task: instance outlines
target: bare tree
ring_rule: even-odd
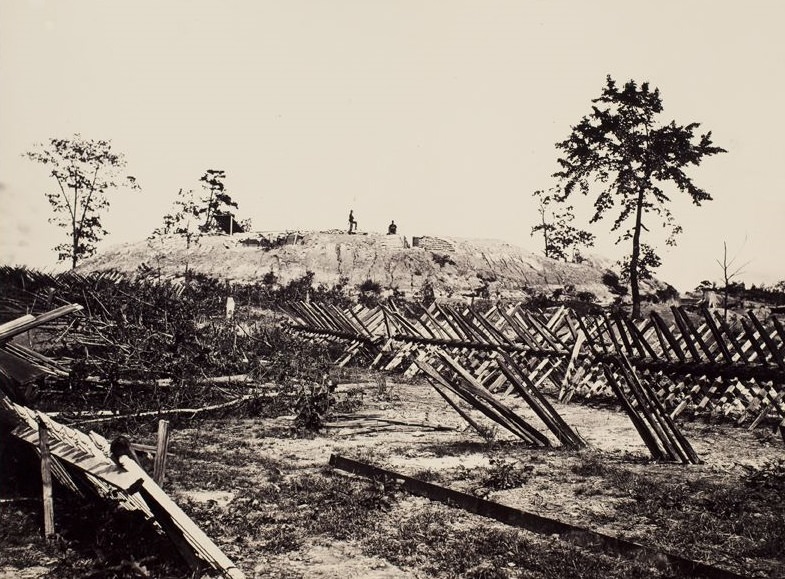
[[[733,269],[735,261],[738,257],[738,254],[729,260],[728,259],[727,242],[723,242],[723,256],[722,261],[716,260],[722,271],[723,277],[723,318],[727,321],[728,304],[730,287],[733,279],[744,272],[744,268],[749,264],[749,261]]]

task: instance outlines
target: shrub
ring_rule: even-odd
[[[455,266],[456,264],[450,255],[446,254],[439,254],[432,251],[431,256],[432,260],[441,267],[443,267],[448,264]]]

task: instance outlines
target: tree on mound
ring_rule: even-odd
[[[227,216],[234,221],[235,215],[231,209],[239,206],[224,189],[225,172],[221,170],[208,170],[200,179],[203,183],[207,194],[199,198],[193,190],[184,191],[181,187],[174,203],[173,211],[163,216],[163,225],[153,231],[151,238],[174,234],[185,238],[187,247],[198,241],[202,234],[221,231],[218,221],[218,217]],[[242,221],[242,226],[250,229],[250,219]]]
[[[66,139],[51,138],[47,144],[39,144],[23,156],[47,166],[59,188],[46,194],[55,214],[50,220],[68,231],[69,240],[55,247],[59,261],[71,261],[71,268],[76,268],[78,261],[95,253],[97,244],[107,232],[102,225],[101,214],[110,205],[106,195],[108,191],[117,187],[120,170],[126,165],[123,155],[112,151],[110,141],[85,139],[78,134]],[[125,182],[133,189],[139,188],[134,177],[126,175]]]
[[[200,223],[202,219],[203,208],[196,198],[193,190],[184,191],[181,187],[174,203],[173,212],[165,215],[163,219],[163,225],[153,231],[151,238],[155,238],[173,234],[183,237],[186,241],[186,247],[190,249],[191,243],[197,243],[201,235]]]
[[[202,210],[204,217],[204,222],[200,228],[203,233],[215,232],[220,230],[217,221],[218,215],[226,215],[233,219],[235,215],[231,208],[237,209],[238,205],[225,190],[224,180],[226,177],[225,171],[209,169],[200,179],[207,192],[207,196],[202,199],[203,205]]]
[[[661,263],[654,249],[643,244],[644,216],[653,213],[660,217],[669,234],[667,244],[675,244],[674,236],[681,231],[667,205],[670,199],[661,185],[670,182],[679,190],[688,194],[696,205],[712,199],[709,193],[695,186],[684,170],[688,165],[699,165],[705,157],[727,151],[712,144],[711,131],[695,139],[695,131],[700,124],[677,125],[674,120],[667,124],[658,123],[657,117],[663,110],[659,89],[650,90],[648,82],[639,86],[632,79],[620,89],[609,75],[600,97],[593,100],[592,112],[581,120],[566,140],[555,145],[564,153],[558,161],[562,169],[554,175],[562,181],[563,193],[560,200],[566,199],[576,190],[588,195],[592,181],[599,192],[594,202],[595,212],[590,222],[597,222],[618,203],[620,210],[612,226],[612,231],[623,230],[616,242],[631,241],[632,246],[627,268],[630,284],[634,318],[640,317],[640,302],[639,279]]]
[[[539,203],[538,211],[541,222],[532,227],[531,235],[541,232],[543,236],[545,256],[554,259],[567,261],[570,249],[577,250],[579,246],[588,247],[593,245],[595,236],[589,232],[578,228],[573,225],[574,218],[573,207],[568,205],[558,204],[558,194],[548,193],[542,190],[533,192]]]

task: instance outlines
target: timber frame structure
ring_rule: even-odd
[[[673,421],[689,407],[697,413],[719,414],[755,428],[771,415],[785,437],[785,327],[775,315],[761,321],[753,311],[730,320],[705,308],[690,314],[682,307],[671,307],[672,322],[653,311],[646,320],[636,322],[619,314],[580,315],[562,306],[542,311],[527,309],[522,304],[496,305],[481,314],[471,308],[435,303],[417,313],[392,303],[369,308],[359,305],[342,310],[330,304],[298,302],[281,307],[292,321],[291,330],[315,342],[340,342],[345,348],[335,364],[342,367],[350,362],[386,372],[402,372],[406,378],[422,373],[442,397],[474,427],[482,430],[455,402],[458,397],[521,438],[533,444],[548,446],[550,441],[504,405],[502,398],[510,393],[522,397],[563,446],[578,447],[585,445],[579,434],[563,421],[540,391],[547,386],[564,403],[576,397],[618,399],[655,459],[694,463],[700,461]]]

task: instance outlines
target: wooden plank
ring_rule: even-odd
[[[771,316],[771,320],[780,339],[783,350],[780,357],[785,357],[785,328],[779,321],[775,316]]]
[[[210,564],[225,576],[231,579],[244,579],[244,575],[235,565],[213,542],[168,496],[136,462],[125,454],[118,458],[119,463],[136,481],[132,489],[140,493],[154,514],[161,515],[165,514],[176,530],[171,533],[175,535],[181,535],[201,558]]]
[[[42,494],[44,525],[44,534],[45,538],[50,539],[55,535],[54,516],[54,511],[52,491],[51,458],[49,443],[48,429],[44,421],[39,418],[38,423],[39,446],[41,465]]]
[[[685,325],[689,331],[694,337],[699,346],[704,353],[707,360],[711,362],[715,361],[715,357],[701,335],[696,329],[683,307],[675,307],[674,305],[673,309],[678,312]]]
[[[678,342],[663,319],[656,311],[652,311],[650,315],[660,329],[660,330],[673,351],[681,362],[686,362],[686,356]]]
[[[415,364],[428,376],[433,380],[445,388],[451,391],[488,418],[494,422],[499,424],[514,434],[527,441],[533,443],[537,441],[525,432],[521,432],[507,420],[502,417],[475,398],[472,397],[455,385],[446,380],[435,368],[423,360],[415,360]],[[483,436],[483,429],[473,421],[447,398],[445,398],[452,407]]]
[[[661,460],[666,458],[664,453],[645,421],[636,410],[618,383],[611,369],[607,364],[603,363],[602,366],[608,383],[619,400],[648,449],[650,453],[655,460]]]
[[[660,347],[661,352],[669,363],[673,360],[671,352],[669,351],[671,347],[667,341],[660,326],[652,318],[652,327],[654,328]]]
[[[718,312],[714,312],[714,319],[719,325],[722,330],[727,337],[737,354],[739,359],[745,364],[749,361],[746,351],[736,337],[734,333],[725,320]]]
[[[785,360],[780,354],[776,345],[767,331],[755,315],[753,311],[749,309],[748,315],[753,324],[756,328],[763,339],[764,343],[771,353],[772,355],[773,362],[780,367],[780,369],[785,370]]]
[[[669,439],[686,459],[693,464],[700,464],[701,461],[690,444],[672,420],[656,394],[646,381],[639,378],[629,360],[623,360],[631,376],[650,401],[658,420]]]
[[[553,348],[558,351],[565,351],[569,349],[567,345],[566,345],[556,336],[541,322],[530,312],[522,312],[525,316],[527,320],[537,333]]]
[[[773,406],[779,409],[779,405],[785,396],[785,389],[782,389],[773,400],[767,396],[762,405],[762,409],[758,416],[753,421],[747,430],[754,430],[766,416]]]
[[[687,458],[673,439],[664,424],[646,393],[637,375],[627,359],[622,357],[619,369],[624,378],[638,405],[637,409],[649,424],[653,433],[659,440],[662,447],[671,460],[682,462],[688,462]]]
[[[523,343],[529,347],[535,348],[539,348],[539,344],[537,342],[516,320],[512,318],[510,314],[501,308],[499,308],[498,312],[507,324]],[[513,309],[510,311],[514,311],[514,307]]]
[[[437,382],[429,376],[428,378],[429,382],[434,389],[448,404],[454,410],[481,436],[485,437],[486,431],[454,402],[447,395],[440,387],[436,385]]]
[[[740,321],[747,339],[758,358],[761,364],[767,364],[767,356],[761,347],[755,335],[754,331],[744,319],[741,319]],[[754,356],[749,358],[750,363],[751,362],[755,361]]]
[[[713,319],[707,307],[703,305],[701,312],[709,329],[714,337],[715,340],[726,363],[730,364],[733,363],[733,358],[726,344],[725,343],[719,328]]]
[[[611,319],[615,324],[622,342],[626,350],[628,355],[635,356],[635,352],[632,347],[632,343],[627,334],[627,329],[625,326],[624,321],[618,314],[612,316]]]
[[[701,357],[693,341],[689,330],[682,317],[680,312],[677,307],[673,306],[671,308],[673,313],[675,322],[679,329],[683,340],[687,347],[694,361],[701,361]]]
[[[27,314],[20,317],[10,321],[0,324],[0,335],[10,331],[31,321],[36,318],[31,314]]]
[[[576,448],[582,448],[587,446],[586,442],[567,424],[555,409],[529,379],[525,372],[521,370],[510,356],[504,355],[505,361],[497,360],[500,369],[510,381],[538,416],[548,427],[562,444]]]
[[[22,323],[14,325],[0,332],[0,342],[7,341],[14,337],[46,323],[53,321],[59,318],[82,310],[83,306],[76,304],[69,304],[55,309],[40,315],[31,320],[29,319]]]
[[[464,369],[457,362],[444,352],[438,351],[437,355],[465,380],[461,388],[456,389],[455,385],[450,385],[454,391],[479,410],[512,432],[529,441],[547,447],[551,445],[547,438],[510,409],[495,398]]]
[[[642,357],[648,356],[655,360],[659,360],[659,357],[644,336],[640,328],[629,318],[625,318],[626,324],[636,346],[640,352]],[[650,320],[648,323],[653,326],[653,324]]]
[[[162,487],[164,479],[167,460],[168,445],[169,439],[169,421],[161,419],[158,423],[158,430],[156,452],[154,462],[153,479],[159,487]]]
[[[136,479],[119,470],[116,465],[105,457],[101,458],[87,453],[65,442],[49,439],[50,454],[63,461],[76,467],[83,472],[88,472],[92,475],[122,490],[126,490],[135,483]],[[14,436],[34,446],[40,446],[38,430],[24,424],[13,431]]]
[[[577,316],[576,318],[580,329],[585,337],[588,344],[589,344],[590,348],[595,355],[599,353],[599,348],[597,348],[598,341],[602,349],[603,353],[608,354],[608,350],[604,340],[597,340],[597,336],[595,332],[594,336],[588,328],[583,317]]]

